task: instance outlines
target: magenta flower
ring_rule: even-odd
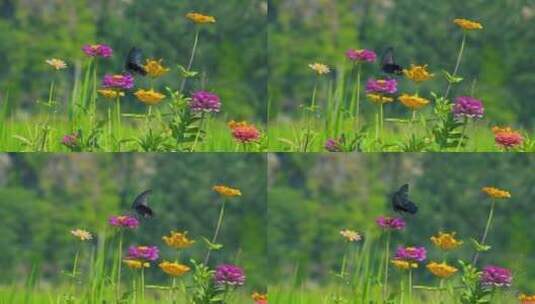
[[[155,246],[130,246],[128,249],[127,259],[131,259],[149,261],[154,261],[158,259],[159,257],[159,249]]]
[[[360,50],[352,49],[351,49],[346,52],[346,56],[349,60],[353,61],[362,62],[373,62],[375,61],[377,57],[376,53],[370,50],[364,49]]]
[[[511,284],[513,279],[511,271],[508,269],[489,265],[484,268],[480,280],[482,285],[490,287],[509,287]]]
[[[109,218],[109,224],[115,227],[120,228],[136,229],[139,225],[139,222],[137,218],[127,215],[123,215],[125,216],[113,216]]]
[[[373,79],[369,79],[366,85],[366,92],[369,93],[382,93],[393,94],[397,92],[397,81],[394,79],[378,79],[380,80]]]
[[[472,97],[466,96],[461,96],[456,99],[456,102],[453,108],[453,112],[456,118],[465,117],[475,119],[479,119],[483,117],[484,113],[484,107],[482,101],[476,99]]]
[[[342,147],[341,147],[339,142],[335,139],[328,139],[325,144],[324,148],[328,151],[331,152],[342,152]]]
[[[425,248],[423,247],[398,247],[394,257],[395,260],[400,260],[414,262],[421,262],[425,260],[427,252]]]
[[[106,74],[104,77],[102,82],[102,86],[106,88],[121,89],[130,89],[134,87],[134,77],[130,74],[127,73],[122,75],[121,74],[115,75]]]
[[[90,57],[99,57],[108,58],[112,56],[113,52],[112,48],[109,46],[105,44],[97,44],[93,45],[85,45],[82,49],[85,54]]]
[[[401,218],[397,217],[389,217],[381,216],[377,218],[376,222],[382,229],[387,230],[400,230],[404,229],[406,225],[405,221]]]
[[[209,112],[219,112],[221,106],[220,97],[210,92],[204,91],[196,91],[192,96],[192,100],[190,106],[193,111],[202,112],[200,111]]]
[[[214,276],[215,283],[218,285],[238,286],[242,286],[245,282],[246,277],[244,271],[239,267],[234,265],[226,264],[222,264],[224,265],[219,265],[216,269]]]
[[[63,136],[61,143],[67,147],[69,148],[73,148],[77,147],[78,143],[78,136],[75,132],[74,134],[68,134]]]

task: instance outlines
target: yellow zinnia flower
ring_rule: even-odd
[[[380,104],[384,104],[393,102],[395,100],[391,97],[386,96],[379,94],[375,94],[369,93],[371,94],[367,94],[368,100],[369,98],[372,102]]]
[[[186,18],[197,24],[202,24],[215,23],[216,21],[215,17],[201,14],[199,13],[191,12],[186,15]]]
[[[151,89],[152,90],[144,90],[140,89],[134,94],[138,99],[140,101],[148,105],[156,105],[160,103],[166,96]]]
[[[403,72],[407,78],[417,83],[423,82],[429,80],[434,77],[434,74],[429,73],[429,71],[427,71],[427,65],[417,65],[411,64],[411,65],[410,69],[407,69],[403,70]]]
[[[453,22],[460,27],[465,30],[479,30],[483,29],[483,25],[477,22],[465,19],[459,18],[460,19],[455,19]]]
[[[161,263],[160,262],[159,266],[164,272],[171,276],[177,277],[178,276],[184,275],[186,273],[190,271],[190,267],[187,266],[182,264],[177,263],[173,263],[165,261]]]
[[[482,190],[482,192],[486,193],[490,198],[497,199],[507,199],[511,197],[511,196],[510,192],[500,189],[493,187],[483,187]]]
[[[58,70],[65,69],[67,68],[67,64],[62,60],[54,58],[44,61],[49,65],[51,66],[55,69]]]
[[[146,63],[144,66],[145,71],[146,71],[148,76],[155,78],[160,77],[164,75],[170,71],[170,69],[163,66],[162,64],[162,60],[157,61],[153,59],[147,59]]]
[[[138,260],[128,259],[123,260],[123,261],[129,268],[134,269],[148,268],[150,267],[150,263]]]
[[[124,92],[111,89],[101,89],[97,91],[98,93],[107,99],[114,100],[118,98],[116,97],[122,97],[125,95]]]
[[[452,266],[450,266],[445,263],[441,263],[431,262],[426,266],[429,271],[434,275],[440,278],[447,278],[451,276],[456,273],[458,269]]]
[[[529,296],[525,294],[521,294],[518,298],[521,304],[535,304],[535,295],[529,295]]]
[[[418,264],[416,263],[403,260],[399,260],[395,259],[390,262],[397,268],[403,270],[407,270],[410,268],[414,268],[412,269],[418,268]]]
[[[404,94],[399,97],[400,102],[404,105],[412,110],[417,110],[422,108],[429,104],[430,101],[417,95],[412,95]]]
[[[314,64],[309,64],[309,67],[313,70],[319,75],[322,75],[330,73],[330,69],[327,65],[320,63],[312,63]]]
[[[80,229],[74,229],[76,230],[71,230],[71,234],[76,237],[83,241],[87,240],[91,240],[93,237],[91,233],[87,231]]]
[[[222,185],[217,185],[213,187],[213,190],[221,195],[226,197],[230,197],[241,196],[242,194],[240,190],[226,186]]]
[[[187,234],[187,232],[182,233],[178,232],[171,231],[170,235],[162,237],[162,238],[168,246],[178,249],[182,249],[191,247],[195,242],[195,241],[188,239]]]
[[[357,232],[352,230],[346,229],[344,229],[340,231],[340,235],[345,238],[348,242],[356,242],[361,240],[362,239],[361,235]]]
[[[455,239],[455,232],[449,233],[438,232],[440,233],[436,236],[433,236],[430,238],[433,243],[438,247],[443,250],[452,250],[457,248],[463,244],[463,242],[459,240]]]

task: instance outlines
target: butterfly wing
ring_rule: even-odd
[[[396,63],[394,56],[394,51],[393,47],[388,47],[384,54],[383,55],[381,63],[382,65],[381,67],[382,71],[388,74],[392,74],[401,75],[403,70],[403,67]]]
[[[417,212],[418,208],[417,208],[416,204],[409,200],[408,191],[409,193],[409,185],[405,184],[395,193],[394,194],[392,198],[392,202],[393,208],[395,212],[406,212],[412,214],[418,213]]]
[[[143,52],[138,48],[134,47],[129,51],[125,64],[126,71],[136,74],[136,73],[145,76],[147,73],[144,67],[143,62]]]
[[[388,47],[384,53],[382,57],[382,61],[381,62],[382,66],[395,64],[394,54],[394,50],[393,47]]]
[[[150,195],[152,192],[152,190],[147,190],[137,196],[134,201],[132,205],[132,207],[137,213],[139,215],[143,217],[151,217],[155,214],[154,213],[148,204],[148,199]]]

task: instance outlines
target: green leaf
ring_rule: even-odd
[[[479,252],[484,252],[489,251],[492,247],[488,245],[485,245],[480,243],[476,240],[472,238],[471,240],[473,244],[476,251]]]
[[[223,247],[223,245],[222,244],[212,243],[211,241],[204,237],[201,238],[206,242],[208,249],[216,251],[222,249]]]
[[[456,84],[461,82],[465,79],[463,78],[458,76],[454,76],[452,75],[448,72],[444,70],[442,71],[447,81],[451,84]]]
[[[177,65],[178,68],[182,77],[186,78],[190,78],[194,77],[198,75],[198,72],[194,71],[190,71],[185,68],[185,67],[181,65]]]

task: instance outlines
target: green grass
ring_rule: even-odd
[[[382,140],[383,144],[376,142],[374,137],[375,131],[373,123],[364,123],[366,129],[361,142],[361,151],[366,152],[376,152],[380,151],[391,152],[414,152],[423,151],[446,152],[456,152],[456,148],[441,149],[432,144],[434,136],[419,126],[416,127],[414,132],[409,129],[406,123],[391,122],[386,121]],[[298,120],[294,122],[284,121],[274,121],[269,124],[268,134],[269,140],[269,151],[276,152],[293,152],[300,151],[299,143],[304,136],[303,131],[306,127],[306,123],[302,120]],[[466,135],[468,139],[465,146],[459,152],[502,152],[503,150],[498,147],[494,140],[494,136],[486,121],[481,121],[472,126],[467,128]],[[312,140],[307,152],[326,152],[325,143],[329,138],[336,138],[333,134],[324,128],[324,122],[320,120],[316,120],[312,122]],[[416,151],[408,151],[407,146],[413,133],[423,141],[429,143],[424,145]],[[341,123],[341,131],[337,134],[347,134],[351,136],[354,132],[352,125],[354,120],[347,119]]]
[[[39,121],[44,121],[45,118],[41,116],[37,116],[27,119],[10,119],[0,127],[0,151],[11,152],[70,152],[69,148],[62,144],[62,139],[64,135],[73,133],[69,122],[61,119],[49,122],[50,129],[47,138],[46,144],[42,146],[33,144],[39,139],[42,132],[42,128],[34,122]],[[226,122],[218,119],[212,119],[206,122],[206,133],[202,141],[198,142],[195,152],[233,152],[240,151],[257,152],[265,150],[264,144],[248,144],[245,146],[239,143],[233,138]],[[132,118],[126,115],[121,126],[122,142],[119,149],[105,146],[99,149],[91,150],[93,152],[126,152],[141,151],[150,152],[150,149],[144,150],[136,140],[146,132],[145,126],[138,119]],[[160,128],[155,124],[154,132],[166,133],[164,129]],[[101,140],[105,141],[104,135]],[[169,143],[173,140],[168,138]],[[184,149],[188,148],[185,144]]]

